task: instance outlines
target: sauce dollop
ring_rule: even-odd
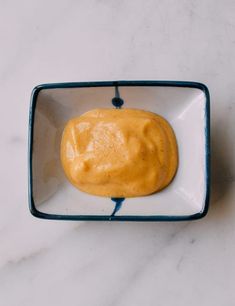
[[[90,194],[111,197],[134,197],[147,195],[159,191],[167,186],[172,180],[176,172],[178,163],[178,153],[176,139],[173,130],[168,122],[162,117],[154,113],[135,109],[95,109],[85,113],[79,117],[70,120],[65,127],[62,138],[61,145],[61,160],[63,168],[67,177],[72,184],[80,190]]]

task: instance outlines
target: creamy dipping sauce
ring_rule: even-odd
[[[146,111],[134,109],[94,109],[76,118],[70,120],[65,127],[62,138],[61,145],[61,159],[63,168],[67,177],[72,184],[82,191],[95,195],[111,197],[134,197],[147,195],[159,191],[167,186],[172,180],[176,172],[178,163],[178,155],[176,139],[173,130],[167,121],[159,115]]]

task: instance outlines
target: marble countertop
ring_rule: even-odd
[[[131,306],[174,305],[209,306],[234,305],[235,295],[234,287],[235,279],[235,142],[234,138],[235,98],[235,4],[234,0],[216,1],[211,0],[199,1],[155,1],[73,0],[51,1],[0,1],[0,86],[1,116],[0,124],[1,166],[0,177],[1,189],[0,240],[0,298],[2,306],[65,306]],[[118,79],[160,79],[200,81],[208,85],[211,94],[212,132],[212,190],[209,214],[201,221],[174,223],[124,223],[43,221],[30,215],[27,205],[27,137],[29,99],[32,88],[37,84],[51,82],[101,80],[113,80]]]

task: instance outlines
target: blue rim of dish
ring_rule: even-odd
[[[146,81],[110,81],[80,82],[58,83],[41,84],[35,87],[32,92],[31,97],[29,116],[28,152],[28,186],[29,208],[32,215],[39,218],[57,220],[69,220],[98,221],[189,221],[203,218],[207,214],[209,206],[210,188],[210,100],[209,91],[206,85],[198,82],[188,81],[155,81],[150,80]],[[194,88],[202,90],[204,93],[206,98],[205,113],[205,127],[206,163],[205,167],[206,183],[206,191],[204,207],[201,212],[190,215],[178,215],[180,216],[170,215],[140,216],[132,216],[128,215],[124,216],[94,215],[71,215],[49,214],[38,211],[35,206],[33,195],[33,184],[32,161],[34,125],[34,120],[37,98],[40,91],[46,89],[76,88],[89,87],[111,87],[113,86],[152,86],[175,87],[179,87]]]

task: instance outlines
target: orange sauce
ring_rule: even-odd
[[[134,109],[94,109],[76,118],[70,120],[65,127],[62,138],[61,145],[61,160],[63,168],[68,179],[73,185],[82,191],[95,195],[111,197],[134,197],[147,195],[159,191],[167,186],[172,180],[176,172],[178,163],[178,155],[176,139],[173,130],[170,125],[165,119],[158,115],[150,112]]]

